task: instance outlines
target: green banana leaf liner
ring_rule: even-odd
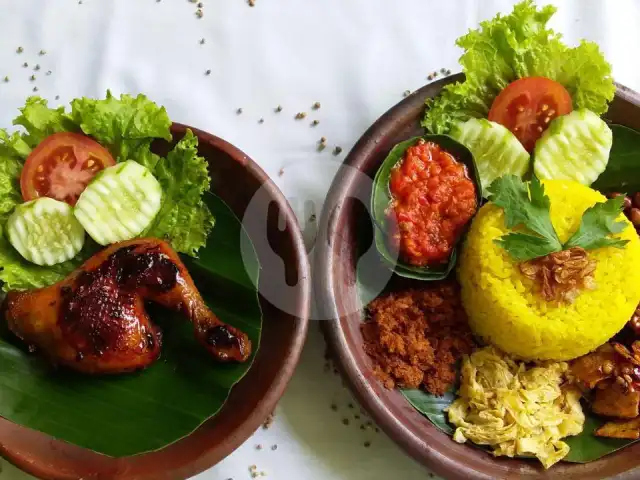
[[[447,135],[427,135],[415,137],[395,145],[378,170],[374,179],[371,200],[371,213],[374,225],[374,239],[376,247],[386,266],[402,277],[419,280],[428,281],[441,280],[447,277],[454,268],[457,260],[457,248],[465,235],[461,235],[453,249],[446,264],[434,266],[414,266],[403,261],[394,247],[390,246],[388,240],[390,227],[387,213],[392,200],[389,184],[390,175],[394,167],[402,160],[406,150],[422,139],[437,144],[466,166],[469,176],[475,184],[478,208],[481,204],[481,194],[482,190],[473,155],[466,147]]]

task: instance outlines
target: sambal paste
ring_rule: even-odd
[[[459,237],[477,209],[476,187],[470,178],[466,166],[435,143],[420,140],[417,144],[408,148],[399,164],[393,168],[390,176],[389,185],[392,201],[387,214],[390,227],[390,239],[392,246],[398,250],[402,260],[412,265],[423,266],[446,263]]]

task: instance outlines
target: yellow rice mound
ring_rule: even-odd
[[[543,359],[556,360],[569,360],[588,353],[607,341],[623,328],[640,302],[640,241],[631,223],[622,215],[628,226],[618,237],[630,240],[624,249],[608,247],[590,251],[589,256],[597,261],[595,276],[597,287],[594,291],[583,290],[573,304],[557,306],[547,302],[542,298],[533,282],[522,275],[517,264],[504,249],[493,242],[509,231],[504,225],[503,210],[490,203],[481,208],[473,221],[462,251],[458,272],[459,281],[462,287],[462,298],[473,332],[487,342],[514,356],[527,360]],[[605,197],[596,191],[574,182],[554,180],[542,182],[551,202],[551,220],[561,241],[565,242],[578,227],[583,212],[597,202],[605,201]]]

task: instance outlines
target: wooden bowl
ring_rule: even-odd
[[[200,140],[199,153],[208,160],[212,179],[212,190],[223,199],[243,222],[248,231],[263,266],[276,256],[284,263],[287,277],[296,285],[282,294],[288,298],[274,298],[270,292],[271,303],[260,297],[264,320],[260,347],[252,367],[244,378],[232,389],[229,399],[219,413],[187,437],[159,451],[136,456],[116,459],[100,455],[19,426],[0,417],[0,454],[18,467],[40,478],[61,480],[92,479],[185,479],[205,470],[223,459],[250,437],[273,411],[292,375],[299,358],[307,333],[310,299],[309,267],[303,240],[294,215],[283,195],[260,167],[240,150],[214,135],[191,128]],[[263,201],[273,203],[267,218],[248,218],[244,213],[257,191]],[[173,124],[172,132],[176,141],[184,136],[186,125]],[[266,225],[268,239],[260,240],[264,235],[252,236],[252,231],[263,232]],[[268,281],[268,276],[263,274],[260,282],[261,292],[263,283]],[[167,149],[168,145],[159,145],[159,150]]]
[[[324,318],[330,320],[323,323],[326,338],[337,362],[357,398],[386,433],[412,456],[444,478],[489,480],[498,479],[558,478],[586,480],[607,478],[630,479],[640,478],[640,442],[589,464],[561,463],[546,471],[537,462],[517,459],[495,458],[480,449],[456,443],[411,406],[399,392],[385,389],[372,374],[370,360],[362,348],[363,340],[360,329],[362,318],[362,307],[357,290],[355,270],[358,261],[357,232],[362,226],[363,217],[369,224],[368,209],[358,199],[368,199],[371,191],[371,179],[392,147],[397,143],[424,132],[419,123],[423,115],[425,100],[436,96],[447,83],[464,80],[463,74],[458,74],[423,87],[384,114],[361,138],[347,157],[330,190],[322,217],[321,226],[326,236],[325,242],[318,242],[315,260],[315,293]],[[619,85],[618,90],[607,116],[614,122],[640,130],[640,95]]]

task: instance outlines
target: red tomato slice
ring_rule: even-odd
[[[567,114],[572,111],[572,100],[566,89],[556,81],[543,77],[527,77],[515,81],[508,85],[495,99],[489,112],[488,119],[501,124],[509,129],[520,141],[529,153],[533,150],[535,143],[546,129],[551,121],[558,116]]]
[[[63,201],[73,206],[92,178],[101,170],[107,167],[115,165],[115,161],[109,152],[97,142],[82,134],[63,132],[51,135],[41,142],[32,152],[27,159],[21,174],[20,182],[23,199],[27,201],[44,196]]]

